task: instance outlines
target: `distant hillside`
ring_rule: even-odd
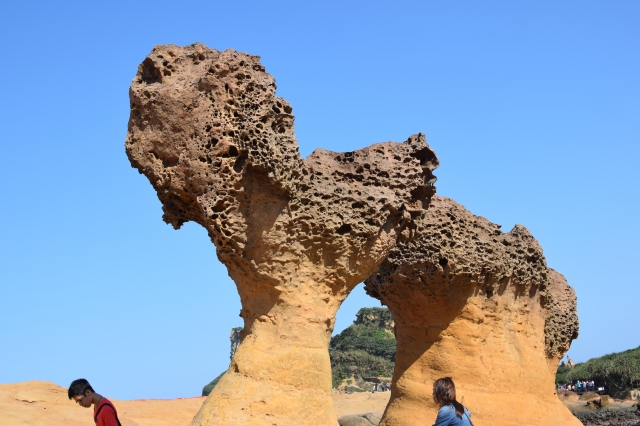
[[[355,382],[362,378],[391,377],[393,372],[396,350],[396,341],[394,333],[394,321],[390,311],[385,308],[362,308],[356,315],[356,319],[353,324],[331,339],[329,350],[331,361],[333,386],[337,387],[346,379],[354,377]]]
[[[380,378],[389,379],[393,373],[396,350],[396,341],[394,333],[395,324],[390,311],[386,308],[360,308],[353,324],[331,339],[329,351],[331,361],[333,386],[337,387],[347,381],[352,386],[352,390],[357,391],[364,389],[370,390],[371,380],[376,381]],[[242,328],[233,328],[230,337],[232,358],[239,343],[239,334]],[[202,395],[207,397],[224,373],[222,373],[203,388]],[[364,379],[370,379],[366,383]]]
[[[586,362],[576,364],[573,368],[565,367],[559,367],[556,382],[560,384],[566,383],[568,379],[572,381],[581,380],[594,380],[597,386],[605,386],[610,394],[614,396],[621,395],[630,390],[636,388],[640,388],[640,347],[622,352],[609,354],[598,358],[591,359]]]

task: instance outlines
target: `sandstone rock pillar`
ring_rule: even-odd
[[[366,290],[390,308],[396,321],[397,352],[391,399],[380,425],[387,426],[407,426],[433,424],[438,410],[432,399],[432,384],[437,378],[449,376],[456,382],[458,400],[470,409],[474,426],[532,425],[576,425],[582,424],[562,405],[555,393],[555,375],[558,363],[577,334],[576,295],[561,275],[547,267],[541,248],[525,227],[517,225],[510,233],[502,233],[499,226],[472,214],[452,200],[436,195],[418,228],[419,238],[399,245],[393,249],[376,274],[366,281]]]
[[[353,287],[373,273],[396,242],[409,240],[415,235],[415,220],[422,216],[434,192],[432,172],[439,162],[421,133],[402,143],[384,142],[354,152],[338,153],[318,149],[305,160],[301,159],[293,132],[292,106],[275,94],[275,82],[255,56],[228,50],[222,53],[197,44],[185,47],[171,45],[157,46],[140,66],[130,89],[131,111],[125,150],[132,165],[149,179],[163,205],[164,220],[178,229],[184,222],[193,221],[203,226],[216,246],[219,260],[225,264],[240,293],[244,324],[243,339],[228,370],[208,398],[191,425],[243,425],[286,426],[337,425],[331,401],[331,380],[328,346],[337,309]]]

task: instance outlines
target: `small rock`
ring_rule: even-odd
[[[339,426],[370,426],[379,424],[377,423],[372,423],[362,415],[352,415],[348,416],[344,416],[338,419]]]
[[[580,395],[579,400],[583,401],[587,401],[600,398],[600,395],[595,392],[585,392],[584,394]]]

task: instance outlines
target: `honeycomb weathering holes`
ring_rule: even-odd
[[[352,152],[337,153],[319,149],[302,160],[293,131],[292,109],[286,101],[276,96],[274,79],[261,67],[258,57],[230,50],[219,52],[198,44],[184,47],[169,45],[156,46],[139,68],[130,90],[132,108],[126,150],[132,165],[149,179],[163,205],[165,221],[177,227],[188,220],[204,226],[217,249],[217,254],[237,286],[241,298],[246,338],[234,357],[234,367],[222,378],[191,425],[222,425],[218,419],[231,419],[233,424],[261,425],[264,417],[247,412],[242,408],[257,401],[281,426],[335,423],[331,399],[331,384],[327,345],[336,310],[349,292],[372,273],[399,238],[410,240],[414,234],[405,232],[419,216],[416,210],[427,206],[434,189],[429,182],[438,160],[421,133],[403,143],[385,142]],[[270,340],[272,335],[287,335],[275,345]],[[282,374],[285,367],[296,366],[291,374]],[[241,391],[248,388],[260,390],[250,395]],[[221,393],[230,396],[222,404]],[[170,70],[172,74],[163,76],[162,69]],[[312,360],[301,365],[299,359]]]

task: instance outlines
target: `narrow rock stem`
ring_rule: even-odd
[[[214,389],[193,421],[191,426],[238,425],[290,426],[299,425],[337,425],[331,394],[331,369],[328,351],[328,345],[333,328],[335,313],[340,301],[335,299],[324,301],[319,297],[313,299],[321,301],[322,306],[291,306],[295,298],[290,294],[284,294],[268,313],[249,312],[249,304],[244,305],[243,316],[252,322],[243,333],[244,337],[226,373]]]

